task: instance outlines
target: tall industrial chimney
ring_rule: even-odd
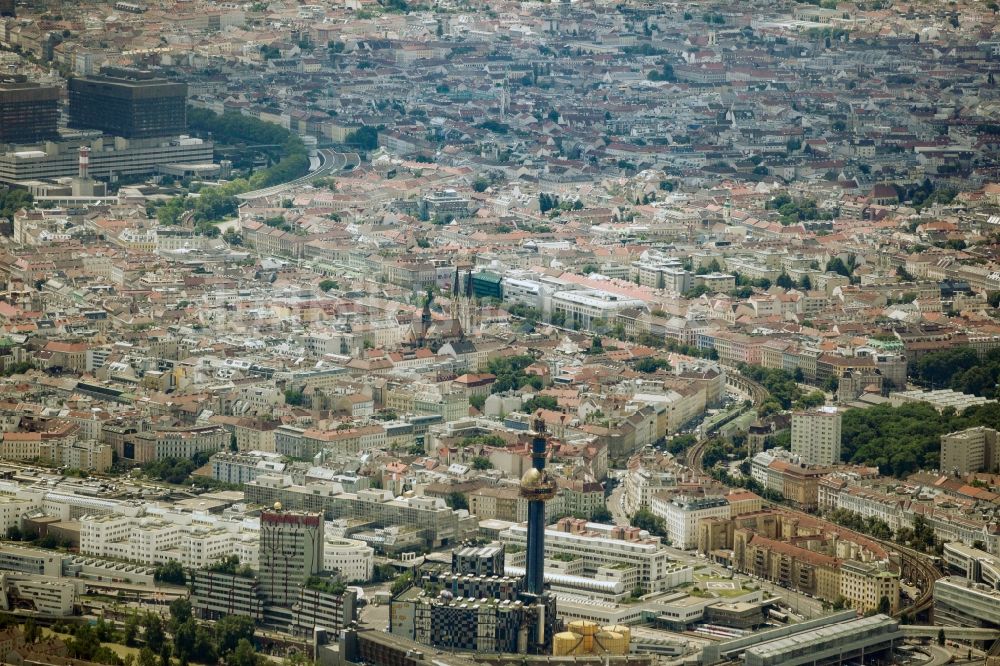
[[[85,180],[89,178],[89,154],[91,149],[87,146],[81,146],[79,150],[79,171],[78,175],[81,180]]]
[[[536,417],[534,424],[535,433],[532,440],[532,467],[522,477],[520,489],[521,496],[529,500],[528,513],[527,553],[525,591],[538,596],[542,595],[544,588],[544,546],[545,520],[545,502],[553,498],[557,485],[545,470],[548,440],[543,419]]]

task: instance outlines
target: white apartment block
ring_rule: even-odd
[[[806,464],[823,465],[839,464],[841,447],[841,428],[842,414],[834,407],[822,407],[814,411],[793,413],[791,428],[791,453],[798,455]]]
[[[846,486],[836,496],[836,508],[847,510],[865,517],[875,517],[885,522],[894,532],[904,525],[903,506],[903,500],[871,489],[858,486]]]
[[[1000,468],[1000,433],[995,429],[981,426],[941,436],[940,470],[945,473],[957,472],[961,474],[982,471],[993,472]]]
[[[624,495],[624,511],[630,515],[643,508],[649,509],[653,494],[661,490],[677,486],[677,479],[672,472],[658,472],[649,470],[643,467],[638,467],[627,472],[623,481]]]
[[[242,541],[256,541],[260,525],[253,521],[228,521],[213,516],[185,514],[163,511],[140,516],[109,515],[103,516],[85,516],[80,519],[80,554],[154,565],[174,560],[189,568],[202,568],[222,557],[234,554],[240,555],[242,563],[255,567],[254,548]]]
[[[730,518],[731,510],[728,501],[721,497],[707,497],[703,498],[683,497],[670,498],[660,495],[654,495],[651,501],[651,512],[664,519],[670,543],[673,547],[685,550],[696,549],[698,541],[698,525],[701,520],[712,518]]]
[[[975,514],[966,514],[942,509],[913,501],[911,497],[891,495],[869,488],[853,485],[846,485],[837,491],[832,488],[828,491],[833,508],[840,508],[865,516],[874,516],[884,521],[893,530],[913,526],[914,517],[921,514],[934,531],[936,537],[944,541],[957,541],[969,545],[981,540],[989,553],[1000,554],[1000,535],[993,530],[988,519]]]
[[[36,612],[50,616],[72,616],[77,598],[77,585],[74,581],[55,577],[26,575],[4,572],[0,574],[0,610],[15,611],[18,607],[15,602],[30,601]]]
[[[236,555],[241,563],[257,570],[260,562],[260,519],[230,520],[208,514],[188,514],[153,508],[144,516],[109,515],[105,516],[85,516],[80,521],[81,533],[80,554],[152,565],[174,560],[189,568],[204,568],[226,556]],[[365,543],[351,539],[328,537],[324,544],[323,569],[340,571],[348,581],[368,581],[372,577],[375,551]]]

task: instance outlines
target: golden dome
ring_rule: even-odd
[[[280,501],[276,501],[273,506],[274,510],[277,511],[281,511],[282,509],[282,504]]]
[[[535,500],[544,500],[551,499],[555,493],[556,485],[547,471],[529,468],[522,477],[520,484],[520,494],[524,497]]]
[[[530,488],[538,486],[542,479],[542,473],[538,470],[532,467],[526,471],[521,480],[521,486]]]

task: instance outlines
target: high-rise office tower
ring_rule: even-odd
[[[0,82],[0,143],[26,143],[57,138],[58,103],[59,95],[59,88],[29,83],[14,83]]]
[[[298,596],[299,590],[309,577],[320,573],[323,564],[324,522],[322,514],[281,510],[281,503],[276,503],[274,510],[263,511],[261,517],[259,563],[260,570],[261,592],[269,604],[289,606]]]
[[[115,77],[103,75],[70,79],[68,84],[69,106],[69,125],[74,128],[97,129],[112,135],[133,139],[173,136],[186,132],[186,84],[146,77],[142,72],[127,76]]]

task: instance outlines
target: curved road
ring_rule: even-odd
[[[340,153],[330,149],[317,150],[318,164],[315,168],[311,168],[310,172],[299,178],[280,184],[236,195],[239,200],[246,201],[272,196],[299,186],[305,185],[316,179],[342,171],[355,168],[360,165],[360,156],[356,153]]]

